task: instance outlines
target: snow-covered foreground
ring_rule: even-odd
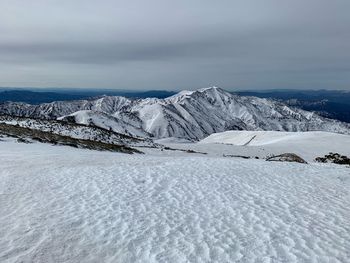
[[[225,158],[184,153],[173,155],[129,155],[91,151],[36,143],[28,145],[7,141],[0,144],[0,262],[350,262],[350,168],[334,165],[275,163],[258,160],[246,160],[234,158]]]

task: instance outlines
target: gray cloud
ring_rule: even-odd
[[[135,89],[193,89],[210,85],[218,85],[228,89],[289,88],[315,88],[350,89],[350,17],[348,13],[350,9],[350,2],[346,0],[311,0],[279,1],[275,0],[257,1],[221,1],[217,3],[208,0],[196,1],[169,1],[163,0],[141,1],[41,0],[32,1],[4,0],[0,2],[0,86],[40,86],[93,87]]]

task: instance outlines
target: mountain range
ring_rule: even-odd
[[[59,120],[64,122],[95,126],[115,132],[137,137],[165,138],[170,137],[182,138],[195,141],[202,139],[213,133],[231,130],[264,130],[287,131],[311,131],[316,130],[350,134],[350,124],[322,117],[315,113],[303,110],[272,99],[235,95],[216,87],[211,87],[192,91],[183,91],[169,97],[161,99],[157,98],[134,99],[118,96],[105,96],[95,99],[50,102],[37,105],[15,102],[5,102],[0,104],[0,113],[13,116],[26,117],[50,120]]]

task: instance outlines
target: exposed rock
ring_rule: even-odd
[[[346,156],[342,155],[341,155],[338,153],[334,153],[330,152],[330,153],[326,155],[323,157],[319,157],[315,158],[316,163],[317,162],[324,163],[332,163],[344,165],[350,165],[350,158]]]
[[[289,162],[294,162],[307,164],[307,163],[304,159],[297,155],[293,153],[285,153],[280,155],[272,156],[267,158],[266,161],[272,161]]]

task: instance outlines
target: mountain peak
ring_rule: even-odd
[[[231,97],[232,95],[232,94],[219,87],[213,86],[211,87],[199,89],[196,92],[204,94],[207,94],[214,97],[223,97],[227,96]]]
[[[176,98],[180,97],[189,96],[195,93],[227,93],[226,91],[221,88],[215,86],[211,86],[211,87],[202,88],[195,90],[192,91],[188,90],[183,90],[174,95],[168,98]]]
[[[197,91],[201,92],[210,91],[224,91],[220,88],[215,86],[210,86],[210,87],[198,89]]]

